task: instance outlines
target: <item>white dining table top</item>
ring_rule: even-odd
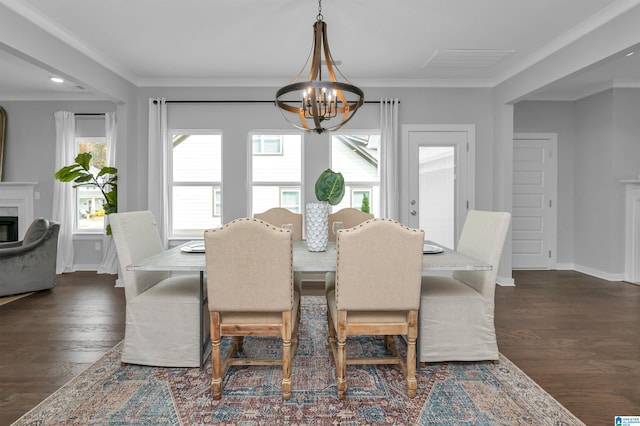
[[[202,240],[185,243],[152,256],[127,266],[127,270],[142,271],[206,271],[205,253],[183,252],[182,247],[204,244]],[[293,244],[293,270],[300,272],[323,272],[336,271],[336,248],[335,243],[329,242],[326,251],[320,252],[311,252],[307,250],[304,240]],[[432,271],[479,270],[491,270],[492,266],[444,247],[443,253],[429,254],[423,254],[423,274]],[[426,241],[425,243],[442,247],[437,243]]]

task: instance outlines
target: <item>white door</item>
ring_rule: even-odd
[[[550,269],[556,266],[556,230],[557,158],[557,134],[533,134],[521,133],[514,135],[512,236],[512,268],[517,269]]]
[[[412,227],[423,229],[427,240],[431,240],[450,248],[455,248],[468,209],[473,208],[475,201],[474,159],[475,137],[475,125],[407,125],[402,127],[404,146],[408,147],[405,161],[408,171],[408,189],[407,224]]]

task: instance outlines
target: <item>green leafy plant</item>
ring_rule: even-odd
[[[105,216],[113,213],[117,213],[117,168],[113,167],[105,166],[100,169],[96,176],[90,171],[91,165],[92,153],[85,152],[77,155],[75,159],[75,163],[61,168],[54,175],[56,179],[62,182],[74,182],[73,188],[81,186],[94,186],[100,189],[106,202],[103,206]],[[111,235],[111,228],[108,224],[106,230],[107,235]]]
[[[315,185],[315,194],[318,201],[327,202],[332,205],[337,205],[343,199],[345,192],[345,184],[343,174],[332,171],[330,168],[320,174]]]
[[[360,210],[365,213],[370,213],[369,198],[366,192],[363,194],[362,205],[361,203],[361,208]]]

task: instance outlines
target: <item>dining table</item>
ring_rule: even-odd
[[[207,307],[207,294],[205,278],[206,264],[203,240],[192,240],[176,246],[127,266],[127,270],[136,271],[166,271],[178,273],[200,273],[200,366],[202,368],[210,350],[210,336],[204,334],[206,329],[204,311]],[[423,256],[422,269],[423,275],[428,275],[438,271],[456,271],[463,270],[474,271],[491,270],[492,266],[431,241],[425,241],[425,249]],[[293,245],[293,272],[302,272],[319,273],[335,271],[337,255],[335,242],[329,242],[325,250],[316,252],[308,250],[304,241],[295,241]],[[426,247],[438,249],[436,250],[427,250]]]

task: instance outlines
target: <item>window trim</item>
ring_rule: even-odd
[[[193,239],[193,236],[188,234],[178,234],[174,233],[174,221],[172,208],[173,204],[173,187],[188,186],[192,187],[196,186],[211,187],[215,192],[215,188],[219,188],[220,192],[220,200],[221,206],[219,216],[214,214],[216,209],[214,201],[212,217],[219,217],[223,224],[224,204],[223,188],[224,164],[223,158],[224,154],[224,136],[222,130],[216,129],[196,129],[174,128],[168,128],[166,138],[165,157],[167,160],[167,169],[164,174],[166,179],[167,193],[166,197],[167,225],[167,241],[178,240]],[[175,182],[173,179],[173,155],[172,134],[189,135],[219,136],[221,145],[220,150],[220,156],[221,160],[220,169],[220,181],[187,181]]]

